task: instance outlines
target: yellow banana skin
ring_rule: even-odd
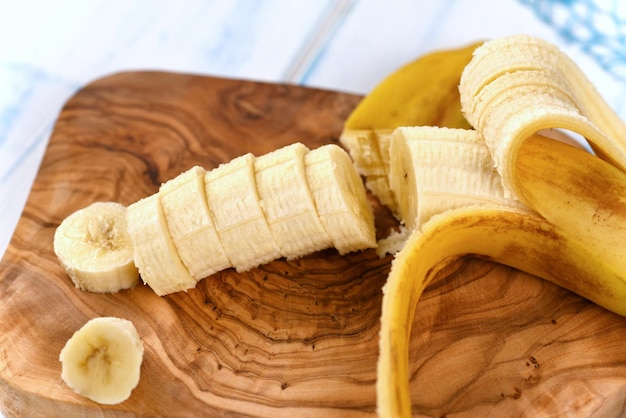
[[[377,409],[380,417],[411,417],[411,401],[409,393],[409,340],[412,323],[418,301],[424,289],[436,274],[458,257],[469,255],[483,257],[527,272],[543,278],[592,300],[621,315],[626,315],[626,281],[623,270],[616,269],[602,255],[592,251],[583,243],[570,239],[557,227],[539,216],[518,209],[488,205],[479,205],[453,209],[435,216],[425,223],[420,231],[415,231],[402,250],[397,254],[383,291],[380,339],[380,350],[377,374]]]
[[[566,231],[568,236],[583,242],[594,251],[626,274],[626,252],[623,247],[626,242],[626,174],[603,160],[575,147],[537,136],[533,136],[525,141],[521,146],[515,166],[515,181],[520,191],[520,199],[533,208],[551,223]]]

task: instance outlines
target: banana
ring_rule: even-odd
[[[373,210],[369,203],[363,183],[347,152],[337,145],[327,144],[310,151],[304,156],[306,178],[321,222],[331,239],[334,247],[342,254],[369,248],[377,248]]]
[[[167,226],[158,193],[144,198],[128,206],[126,214],[128,232],[133,243],[134,253],[133,257],[141,278],[157,295],[161,296],[180,291],[185,291],[196,286],[197,280],[193,277],[183,263],[174,245]]]
[[[142,342],[134,325],[129,320],[112,317],[98,317],[90,320],[74,333],[61,350],[59,357],[62,367],[61,378],[75,392],[93,401],[103,404],[118,404],[129,398],[133,389],[138,385],[144,349]]]
[[[76,287],[82,290],[103,293],[111,293],[133,287],[139,280],[138,272],[133,260],[133,246],[126,229],[126,207],[116,202],[96,202],[75,212],[63,220],[55,231],[53,245],[55,254]]]
[[[340,136],[340,142],[349,152],[359,173],[365,177],[366,187],[386,206],[397,216],[397,206],[389,189],[388,178],[390,169],[389,158],[389,146],[392,132],[395,128],[405,126],[438,126],[454,128],[470,128],[461,111],[458,86],[463,69],[471,59],[473,51],[482,43],[474,43],[464,47],[437,51],[424,55],[393,72],[371,91],[366,96],[351,113],[346,120]]]
[[[323,249],[328,248],[333,244],[318,215],[313,197],[310,192],[306,176],[304,159],[309,150],[306,146],[297,142],[256,158],[254,162],[255,178],[261,206],[273,237],[280,249],[281,255],[289,260]]]
[[[394,131],[390,149],[391,168],[389,178],[390,187],[396,201],[400,218],[409,229],[416,229],[434,215],[452,208],[482,203],[489,203],[517,207],[523,206],[513,199],[506,199],[500,176],[494,167],[490,153],[483,140],[475,130],[426,126],[396,128]]]
[[[568,289],[619,315],[626,316],[626,255],[622,245],[626,237],[626,188],[624,124],[602,99],[574,63],[555,47],[535,38],[514,36],[487,42],[477,50],[462,74],[459,88],[462,110],[474,129],[475,142],[485,141],[482,146],[458,142],[458,131],[427,128],[397,128],[392,135],[390,185],[406,223],[412,225],[413,232],[394,260],[383,294],[377,386],[377,407],[380,417],[411,417],[411,403],[409,394],[408,341],[415,311],[420,295],[431,279],[454,259],[469,255],[483,257],[524,271]],[[568,130],[585,138],[596,155],[587,151],[585,143],[568,144],[540,135],[559,129]],[[465,148],[462,160],[445,144],[456,142],[456,147]],[[440,137],[425,138],[425,132],[444,134]],[[441,195],[427,193],[429,189],[441,191]]]
[[[238,157],[207,172],[205,176],[205,191],[209,207],[214,216],[215,227],[224,249],[233,266],[239,272],[245,271],[281,257],[280,249],[273,236],[260,204],[255,177],[255,157],[249,153]]]
[[[172,238],[173,243],[179,256],[193,278],[199,280],[217,272],[233,266],[227,256],[216,231],[206,197],[204,181],[206,170],[200,167],[196,166],[161,185],[158,193],[168,230]]]

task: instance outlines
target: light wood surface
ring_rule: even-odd
[[[209,169],[247,151],[258,155],[298,140],[312,148],[337,140],[342,124],[360,96],[291,86],[156,72],[120,73],[91,83],[70,99],[60,114],[28,201],[0,268],[0,405],[5,416],[263,416],[267,417],[338,416],[375,416],[375,386],[381,292],[392,258],[379,259],[373,250],[342,256],[330,249],[293,261],[278,260],[241,275],[230,269],[207,278],[189,292],[157,297],[146,285],[108,296],[76,290],[54,257],[52,239],[55,228],[68,214],[94,201],[113,200],[128,204],[157,191],[158,185],[196,164]],[[560,288],[514,270],[485,261],[468,259],[456,264],[430,285],[418,307],[411,344],[412,394],[416,416],[618,416],[626,414],[626,321]],[[140,383],[126,403],[102,407],[75,394],[61,381],[58,354],[67,339],[91,317],[116,316],[134,321],[146,348]],[[396,222],[373,198],[379,238],[385,236]]]

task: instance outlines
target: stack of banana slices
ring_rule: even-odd
[[[95,292],[114,292],[134,286],[140,278],[160,296],[193,288],[198,281],[219,271],[229,268],[242,272],[279,258],[293,259],[327,248],[336,248],[340,254],[376,247],[374,216],[361,179],[346,151],[333,143],[311,150],[301,143],[297,142],[258,157],[248,153],[209,171],[195,166],[161,185],[159,191],[126,207],[116,202],[96,202],[68,216],[55,231],[54,251],[77,288]]]
[[[391,200],[393,211],[411,233],[409,238],[394,258],[383,296],[377,386],[378,413],[382,417],[411,417],[411,403],[409,392],[409,340],[415,309],[422,292],[432,278],[450,262],[465,255],[477,255],[522,270],[566,288],[617,314],[626,316],[626,138],[626,125],[607,104],[575,63],[555,46],[531,36],[515,35],[486,42],[475,49],[469,61],[458,76],[461,112],[471,127],[414,126],[409,119],[395,120],[396,126],[381,126],[381,133],[370,133],[368,141],[359,141],[350,126],[345,129],[342,140],[356,161],[364,161],[363,153],[372,148],[379,150],[378,166],[370,159],[364,175],[387,170],[388,175],[371,191]],[[443,66],[430,68],[430,82],[441,81]],[[403,88],[392,73],[385,89]],[[368,102],[368,96],[360,105],[371,108],[385,103]],[[449,55],[466,56],[466,49],[448,51]],[[424,72],[425,60],[419,60],[412,65]],[[382,138],[384,142],[372,144],[371,138]]]

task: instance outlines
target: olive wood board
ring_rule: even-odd
[[[115,294],[96,294],[76,289],[55,258],[52,242],[55,229],[68,214],[95,201],[115,200],[126,205],[157,191],[160,184],[197,164],[210,169],[248,151],[260,155],[298,140],[311,148],[337,142],[343,122],[362,97],[357,95],[279,84],[150,71],[116,73],[88,84],[69,99],[60,112],[25,208],[0,266],[0,408],[6,416],[322,417],[376,416],[375,384],[382,288],[391,267],[392,256],[380,258],[373,249],[341,256],[332,248],[295,260],[280,259],[241,274],[229,269],[202,280],[194,290],[158,297],[144,284]],[[556,286],[513,269],[484,260],[468,258],[455,263],[429,285],[419,303],[410,344],[410,374],[414,415],[431,417],[626,416],[626,320]],[[140,381],[128,400],[116,405],[99,405],[76,394],[62,382],[59,352],[69,337],[89,319],[110,315],[133,321],[146,347]],[[385,236],[398,225],[388,211],[369,196],[375,212],[378,239]]]

